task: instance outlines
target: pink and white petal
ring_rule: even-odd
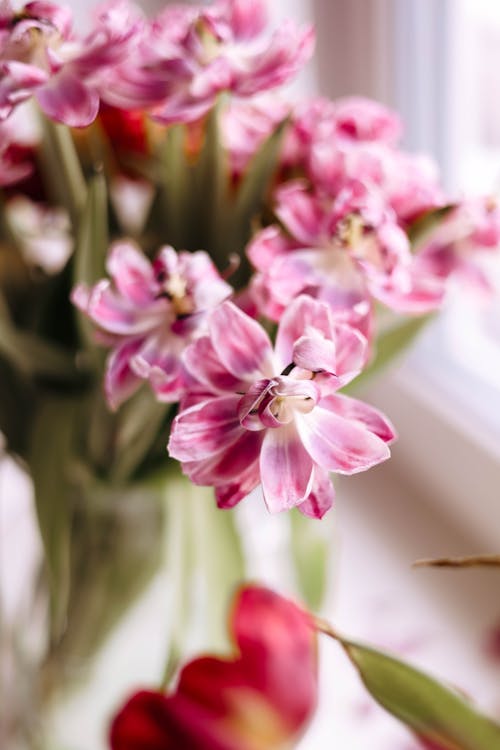
[[[279,227],[274,225],[265,228],[256,234],[247,247],[246,252],[248,257],[253,265],[260,271],[267,271],[277,258],[295,247],[284,235]]]
[[[382,412],[370,405],[360,400],[340,394],[335,394],[331,393],[320,400],[320,407],[331,411],[349,420],[357,421],[361,424],[368,430],[376,435],[385,442],[389,443],[397,438],[397,434],[391,422]]]
[[[327,470],[345,474],[353,474],[367,469],[389,458],[390,452],[385,442],[365,428],[360,422],[346,418],[318,405],[311,413],[296,415],[296,422],[298,433],[303,444],[315,463]]]
[[[293,353],[293,362],[298,366],[304,369],[314,372],[325,371],[336,375],[337,364],[336,349],[335,342],[326,338],[318,332],[312,331],[307,335],[303,336],[295,342]]]
[[[179,252],[179,274],[186,279],[188,287],[192,292],[194,298],[196,309],[202,311],[211,309],[231,295],[233,291],[232,287],[223,280],[209,255],[205,251]]]
[[[312,488],[306,500],[297,507],[305,515],[312,518],[317,518],[321,519],[332,506],[335,498],[335,492],[333,484],[327,472],[315,464],[314,471],[314,478]]]
[[[215,493],[218,507],[226,509],[234,507],[238,503],[246,497],[259,485],[260,481],[259,461],[257,459],[245,469],[236,481],[215,487]]]
[[[0,119],[5,119],[11,112],[14,106],[29,98],[33,92],[46,83],[48,79],[48,74],[37,66],[12,60],[7,62],[0,62]]]
[[[248,384],[228,371],[220,361],[209,337],[202,336],[187,347],[183,355],[184,364],[194,378],[214,393],[241,392],[247,390]]]
[[[495,286],[487,272],[487,268],[481,268],[478,262],[479,258],[463,258],[454,270],[454,274],[461,283],[483,296],[491,296],[495,291]]]
[[[253,431],[256,430],[261,430],[265,427],[260,416],[261,406],[269,391],[273,386],[276,381],[268,379],[260,379],[253,384],[247,392],[241,398],[238,405],[238,416],[241,424],[245,429]]]
[[[181,366],[167,374],[157,366],[153,366],[150,370],[148,378],[149,383],[158,401],[164,403],[175,403],[181,400],[189,386],[189,377]]]
[[[145,339],[144,344],[131,361],[131,366],[138,376],[148,380],[158,399],[163,402],[168,403],[176,402],[181,398],[192,379],[184,368],[181,357],[185,342],[180,337],[172,335],[167,327],[165,331],[154,332]]]
[[[399,139],[402,133],[402,124],[398,115],[377,102],[369,99],[354,96],[340,99],[335,102],[335,113],[336,127],[339,135],[357,141],[380,141],[390,144],[395,144]]]
[[[48,117],[71,127],[81,128],[89,125],[95,120],[99,107],[99,97],[96,92],[84,84],[78,76],[64,71],[54,76],[43,86],[37,89],[35,96],[41,108]]]
[[[331,340],[333,331],[330,311],[326,304],[318,301],[307,295],[301,295],[291,303],[282,316],[276,338],[275,350],[278,361],[278,366],[282,369],[293,361],[299,364],[295,359],[295,344],[301,337],[308,336],[310,330],[317,332],[325,338]],[[334,345],[333,350],[329,346],[330,354],[334,354]],[[305,364],[306,369],[317,369],[309,367]]]
[[[335,326],[336,349],[337,359],[335,372],[339,379],[342,385],[344,385],[352,380],[356,375],[360,373],[366,363],[368,355],[368,342],[364,335],[358,330],[350,325],[338,323]]]
[[[266,332],[257,322],[246,315],[233,304],[229,302],[224,302],[212,313],[209,323],[210,336],[214,348],[218,355],[221,362],[234,376],[244,379],[251,379],[261,376],[273,377],[273,354],[270,340]]]
[[[229,16],[228,20],[235,41],[241,42],[250,40],[257,36],[265,29],[268,19],[267,3],[262,0],[232,0],[228,5],[227,12]]]
[[[153,263],[153,268],[155,276],[164,276],[168,278],[178,274],[181,275],[180,268],[181,253],[177,254],[173,247],[169,245],[163,245],[160,249]]]
[[[390,275],[377,274],[367,275],[367,282],[369,290],[374,297],[392,309],[402,313],[415,314],[423,314],[434,311],[442,305],[445,289],[442,278],[435,276],[427,269],[423,269],[417,255],[408,266],[402,266],[398,268]]]
[[[315,255],[325,256],[322,251],[308,250],[292,250],[287,255],[278,257],[265,275],[266,291],[273,302],[285,308],[302,293],[306,293],[312,296],[316,296],[317,290],[321,288],[322,275],[314,269]]]
[[[307,184],[301,180],[293,183],[288,183],[277,192],[278,203],[275,212],[282,223],[293,237],[303,246],[316,246],[324,228],[324,211],[318,199],[309,192]]]
[[[107,270],[120,294],[135,304],[140,306],[149,304],[156,298],[158,287],[151,264],[144,254],[130,241],[120,241],[113,244],[110,250],[106,265]]]
[[[97,283],[90,292],[86,309],[80,308],[100,327],[107,332],[123,336],[135,336],[146,333],[151,330],[158,327],[162,322],[167,323],[169,304],[167,300],[161,299],[155,301],[147,308],[138,308],[118,294],[113,290],[109,281],[105,279]],[[77,305],[85,299],[84,287],[78,288],[74,296]]]
[[[172,334],[167,326],[163,329],[159,328],[149,334],[144,340],[144,344],[135,356],[133,361],[132,366],[138,375],[146,379],[150,377],[152,368],[159,369],[167,380],[175,376],[179,373],[181,356],[186,344],[182,338]]]
[[[270,429],[266,432],[262,445],[260,460],[260,470],[262,486],[265,501],[269,511],[273,513],[288,509],[297,505],[304,501],[310,492],[313,479],[313,460],[303,445],[293,422],[280,428]]]
[[[180,412],[174,420],[168,445],[168,451],[170,456],[182,462],[200,461],[217,453],[224,450],[242,436],[244,431],[239,422],[237,410],[239,399],[239,395],[233,395],[213,398],[190,407],[186,410]]]
[[[238,60],[234,54],[232,91],[241,97],[251,96],[283,84],[295,75],[310,57],[313,52],[315,40],[314,30],[310,26],[300,29],[290,22],[284,22],[270,38],[266,48],[256,54],[243,56]]]
[[[142,344],[142,339],[137,339],[133,340],[128,340],[112,352],[107,359],[104,386],[107,401],[112,410],[116,410],[125,401],[132,396],[144,381],[135,373],[130,364],[133,357]]]
[[[182,470],[195,484],[218,487],[239,482],[240,478],[250,465],[257,461],[260,453],[262,442],[262,432],[251,432],[240,427],[240,432],[234,432],[232,436],[237,435],[236,440],[224,446],[219,452],[198,461],[187,461],[182,463]]]

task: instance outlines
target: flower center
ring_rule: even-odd
[[[296,368],[300,376],[296,378],[292,375],[281,375],[269,380],[265,379],[255,383],[245,396],[241,399],[239,407],[239,416],[241,424],[249,430],[259,430],[265,428],[276,428],[289,423],[299,414],[306,414],[313,410],[319,399],[319,389],[312,379],[303,377],[304,372]]]
[[[163,291],[159,296],[163,296],[169,300],[176,316],[182,316],[189,315],[194,312],[195,307],[193,299],[189,293],[186,279],[178,273],[174,273],[169,276],[160,276],[158,279],[162,287]]]
[[[364,221],[360,215],[355,213],[351,213],[344,218],[339,225],[338,234],[342,243],[350,249],[355,248],[362,243],[365,227]]]

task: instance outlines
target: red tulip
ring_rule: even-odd
[[[231,619],[231,628],[238,652],[233,658],[202,657],[189,662],[182,670],[176,690],[167,694],[157,691],[141,691],[132,696],[113,720],[110,736],[112,750],[235,750],[277,750],[291,747],[298,738],[315,709],[317,697],[316,635],[308,615],[291,602],[266,589],[251,586],[243,588],[237,595]]]

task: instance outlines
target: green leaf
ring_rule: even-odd
[[[105,275],[106,260],[109,240],[108,233],[108,206],[106,182],[104,174],[95,174],[89,183],[86,200],[83,209],[80,228],[78,232],[74,260],[74,282],[92,285]]]
[[[357,669],[366,687],[375,700],[390,713],[401,721],[420,737],[445,750],[500,750],[500,726],[478,711],[458,693],[424,673],[393,657],[372,648],[338,637],[350,659]]]
[[[198,216],[190,216],[189,203],[192,199],[192,182],[189,165],[185,152],[186,127],[182,125],[173,125],[167,131],[165,141],[160,152],[160,161],[162,182],[157,200],[153,202],[151,220],[165,226],[165,240],[176,249],[185,249],[190,247],[190,234],[193,227],[193,222],[198,222]]]
[[[169,576],[170,590],[170,608],[171,612],[167,659],[163,676],[162,684],[167,687],[184,652],[191,608],[193,567],[194,559],[193,531],[192,527],[193,511],[191,500],[193,492],[197,490],[181,476],[176,465],[165,488],[167,504],[167,530],[166,565]]]
[[[109,239],[108,232],[108,206],[106,182],[103,174],[96,174],[89,183],[86,199],[77,236],[73,264],[73,282],[76,286],[79,282],[91,286],[105,275],[105,270]],[[90,350],[94,350],[94,327],[81,312],[76,311],[78,325],[82,339]]]
[[[289,515],[291,527],[291,555],[300,592],[308,607],[314,611],[320,608],[325,594],[328,576],[328,567],[330,559],[329,551],[331,547],[331,528],[327,520],[320,524],[314,519],[307,518],[297,510],[293,510]]]
[[[194,532],[196,569],[200,577],[200,584],[204,609],[204,631],[206,638],[206,647],[215,650],[227,649],[228,637],[226,630],[226,615],[228,603],[235,588],[245,579],[245,564],[240,535],[236,527],[234,512],[218,509],[211,489],[192,487],[192,512],[195,523]]]
[[[203,146],[193,169],[196,205],[191,207],[192,215],[197,214],[197,222],[199,233],[195,238],[195,245],[193,249],[201,248],[209,252],[216,265],[221,271],[227,266],[228,258],[228,251],[226,242],[228,218],[232,211],[228,204],[229,170],[227,159],[227,153],[223,146],[223,141],[220,131],[220,123],[224,101],[220,97],[216,104],[208,114],[205,125],[205,136]]]
[[[408,230],[408,235],[413,251],[417,251],[419,247],[425,243],[442,222],[455,207],[453,203],[428,211],[412,223]]]
[[[148,387],[143,387],[130,399],[122,406],[117,417],[118,426],[116,436],[116,446],[113,464],[110,468],[110,474],[113,481],[124,481],[130,479],[143,460],[154,443],[172,405],[159,403]]]
[[[238,190],[234,213],[234,224],[235,232],[239,231],[243,232],[239,238],[240,243],[245,244],[248,239],[248,234],[250,230],[250,222],[261,209],[276,169],[284,135],[289,122],[288,118],[281,122],[260,147],[249,164]]]
[[[390,364],[392,360],[404,351],[431,319],[431,314],[422,316],[400,319],[386,330],[381,332],[376,339],[376,349],[374,358],[356,379],[343,390],[344,393],[350,393],[356,390]]]
[[[288,119],[284,119],[264,142],[255,154],[249,164],[238,188],[233,208],[230,214],[226,236],[227,253],[238,253],[241,261],[240,268],[232,277],[232,283],[238,288],[248,283],[251,271],[249,263],[244,251],[251,235],[252,221],[259,215],[263,208],[274,177],[276,173],[280,151],[288,123]]]
[[[56,123],[42,115],[43,137],[42,146],[39,152],[42,173],[49,193],[56,203],[66,208],[68,212],[75,230],[79,225],[80,214],[86,198],[86,185],[78,156],[70,130],[67,126]]]
[[[88,475],[78,477],[72,498],[71,552],[70,559],[71,583],[67,614],[67,625],[61,638],[53,643],[45,666],[52,672],[56,687],[60,689],[68,675],[74,677],[75,669],[83,674],[91,659],[158,570],[163,560],[164,530],[164,490],[158,477],[145,482],[111,486]]]
[[[34,485],[36,508],[44,550],[51,596],[51,625],[53,639],[57,639],[65,628],[70,579],[69,573],[70,555],[70,527],[71,511],[69,502],[72,488],[69,474],[78,409],[78,401],[67,398],[50,398],[46,397],[37,409],[32,430],[28,461]]]

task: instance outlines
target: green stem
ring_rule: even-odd
[[[78,227],[81,210],[86,200],[86,183],[70,130],[67,126],[55,123],[41,114],[44,137],[40,155],[41,167],[49,192],[55,201],[66,208],[70,216],[74,230]]]

